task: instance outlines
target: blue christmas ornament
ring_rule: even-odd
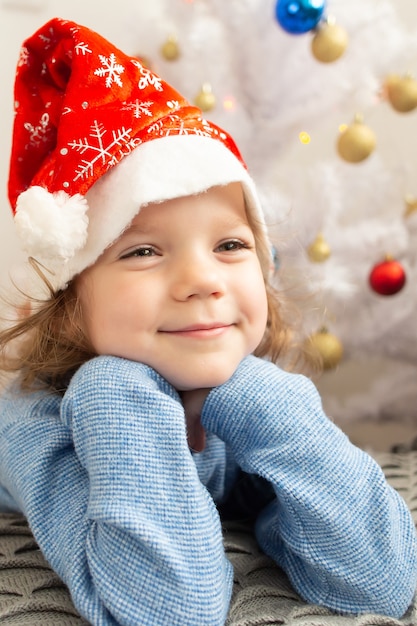
[[[271,270],[275,271],[279,270],[280,266],[280,258],[278,252],[278,251],[274,245],[271,245],[272,266]]]
[[[275,11],[277,19],[282,28],[291,34],[303,34],[313,29],[321,19],[325,8],[326,0],[277,0]]]

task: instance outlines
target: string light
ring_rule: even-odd
[[[223,101],[223,106],[224,110],[228,111],[232,111],[236,109],[236,104],[235,97],[234,99],[231,95],[230,97],[226,97]]]
[[[311,141],[311,137],[308,132],[304,131],[303,131],[299,133],[299,139],[302,144],[306,145],[310,143]]]

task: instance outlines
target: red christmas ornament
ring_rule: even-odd
[[[406,281],[406,275],[404,269],[400,263],[390,257],[386,257],[386,259],[374,266],[369,276],[369,282],[372,289],[377,293],[381,295],[394,295],[402,289]]]

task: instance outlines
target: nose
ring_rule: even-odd
[[[204,298],[213,297],[218,298],[224,295],[226,287],[224,274],[220,262],[209,254],[202,253],[189,255],[184,254],[177,260],[172,268],[172,275],[171,290],[173,298],[180,301],[185,301],[191,298]]]

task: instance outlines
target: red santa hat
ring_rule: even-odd
[[[47,277],[55,291],[64,288],[72,278],[97,260],[101,253],[124,231],[141,207],[149,203],[199,193],[213,186],[241,181],[248,210],[263,224],[262,213],[254,185],[236,145],[228,133],[203,118],[202,112],[136,58],[128,56],[92,30],[70,21],[54,18],[23,43],[18,63],[15,84],[15,117],[9,179],[9,197],[18,234],[27,253],[47,270]]]

